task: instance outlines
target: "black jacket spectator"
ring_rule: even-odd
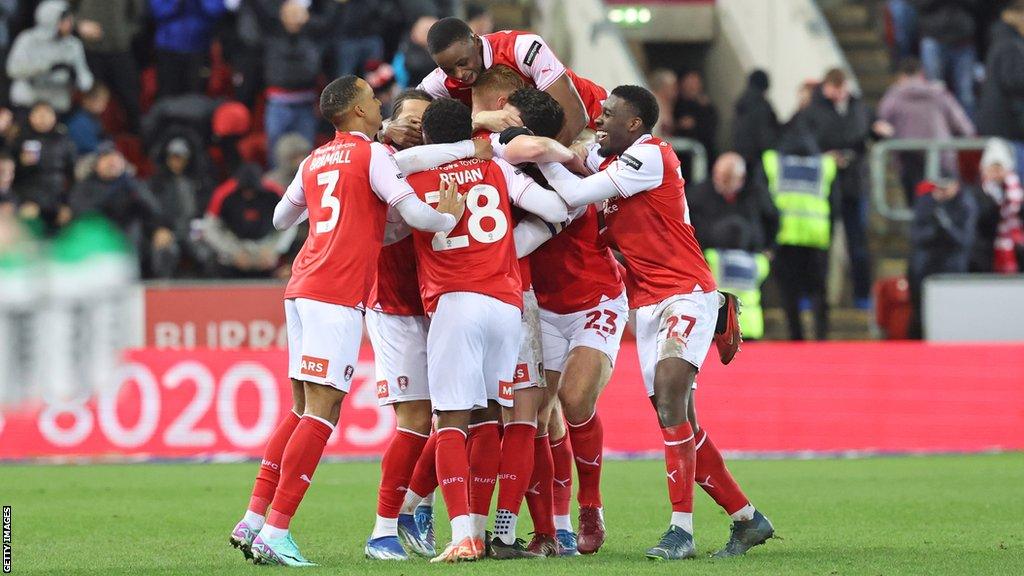
[[[975,0],[911,0],[918,13],[918,23],[921,36],[933,38],[944,44],[953,45],[974,42],[975,28],[976,24],[975,17],[976,9],[979,2]]]
[[[251,4],[258,18],[264,54],[264,80],[267,86],[289,90],[315,89],[316,79],[321,69],[322,52],[324,47],[321,39],[330,31],[330,25],[334,18],[333,2],[314,2],[309,11],[309,18],[298,33],[289,33],[282,23],[280,11],[284,0],[252,0]]]
[[[741,219],[747,232],[748,244],[738,248],[749,251],[763,251],[774,246],[779,224],[779,215],[760,173],[756,166],[751,168],[751,174],[743,175],[738,191],[732,194],[720,189],[731,187],[721,181],[730,177],[719,173],[730,171],[722,166],[723,161],[727,162],[731,154],[726,153],[716,162],[712,177],[687,191],[687,199],[698,240],[703,248],[723,248],[714,241],[714,231],[719,223],[727,219]]]
[[[30,113],[28,124],[14,143],[13,150],[17,162],[15,188],[22,202],[32,203],[38,206],[45,220],[52,222],[60,206],[65,203],[68,184],[72,181],[76,155],[75,146],[63,127],[57,124],[53,110],[48,104],[36,104]]]
[[[126,113],[129,131],[138,132],[140,115],[140,80],[135,59],[132,52],[132,41],[141,28],[146,12],[146,0],[77,0],[74,4],[78,33],[83,42],[89,67],[96,79],[108,86]]]
[[[715,158],[715,139],[718,121],[717,111],[704,91],[702,78],[698,73],[692,71],[685,74],[680,81],[680,92],[672,111],[675,124],[674,135],[694,139],[700,142],[706,149],[709,158]]]
[[[196,151],[192,144],[184,137],[179,136],[171,140],[162,149],[156,160],[158,166],[157,173],[150,179],[149,187],[159,204],[165,219],[179,240],[189,237],[192,220],[201,217],[202,208],[209,199],[212,191],[211,182],[203,170],[198,169],[202,164],[196,157]]]
[[[1024,141],[1024,37],[1019,30],[1001,20],[992,27],[992,44],[986,60],[987,76],[982,88],[978,114],[978,127],[980,135],[997,136],[1016,141]]]
[[[737,101],[735,107],[735,117],[733,121],[733,147],[744,159],[749,166],[759,163],[763,152],[774,147],[779,134],[779,123],[778,118],[771,104],[765,96],[770,85],[768,75],[759,69],[750,74],[747,88]]]

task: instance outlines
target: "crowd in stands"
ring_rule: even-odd
[[[440,16],[461,15],[480,33],[489,33],[494,25],[486,8],[458,0],[386,0],[340,2],[336,0],[0,0],[0,155],[0,214],[16,215],[41,235],[53,236],[78,216],[97,212],[117,224],[135,246],[145,277],[266,277],[287,275],[291,256],[304,235],[273,230],[272,211],[301,161],[314,147],[333,137],[333,130],[315,111],[320,89],[337,75],[356,73],[368,79],[386,106],[399,89],[415,85],[435,67],[425,47],[427,30]]]

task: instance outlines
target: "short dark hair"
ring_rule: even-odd
[[[533,87],[525,87],[517,90],[508,96],[508,103],[519,110],[522,123],[537,136],[553,138],[560,132],[564,121],[564,111],[561,106],[550,94]]]
[[[923,69],[921,61],[915,57],[909,56],[900,61],[898,70],[901,75],[911,76],[919,74]]]
[[[632,85],[621,85],[612,90],[611,94],[629,103],[638,117],[640,118],[646,131],[651,131],[657,123],[660,111],[659,106],[655,97],[649,90],[640,86]]]
[[[359,77],[352,75],[345,75],[334,80],[325,87],[320,98],[320,109],[322,116],[333,124],[337,116],[347,111],[352,105],[359,94],[358,85]]]
[[[472,31],[466,23],[460,19],[455,17],[447,17],[439,20],[432,25],[428,32],[427,39],[427,45],[428,51],[432,54],[436,54],[443,51],[458,41],[467,40],[471,39],[473,35]]]
[[[401,112],[402,105],[407,101],[413,100],[431,102],[435,99],[430,94],[420,89],[411,88],[403,91],[396,96],[392,105],[393,107],[391,116],[391,120],[395,120]]]
[[[459,101],[449,98],[440,98],[434,100],[425,110],[422,121],[422,130],[432,143],[452,143],[471,138],[472,134],[472,118],[470,109]]]
[[[827,71],[823,79],[822,83],[835,87],[843,85],[847,81],[847,76],[844,70],[840,68],[832,68]]]

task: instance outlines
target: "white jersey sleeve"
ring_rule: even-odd
[[[592,174],[597,173],[600,169],[600,165],[606,158],[598,153],[600,146],[597,142],[592,142],[585,145],[585,149],[587,153],[584,163],[587,170]]]
[[[399,168],[388,147],[375,141],[371,146],[371,157],[369,171],[369,179],[371,187],[380,199],[390,206],[395,206],[404,198],[416,195],[406,180],[404,175]]]
[[[429,74],[424,78],[416,88],[426,92],[435,98],[441,98],[450,97],[449,91],[445,85],[446,75],[438,66]]]
[[[517,37],[515,41],[515,58],[520,71],[527,76],[533,79],[534,83],[539,90],[546,90],[560,77],[565,73],[565,67],[559,60],[539,35],[529,34],[524,34]]]
[[[289,185],[275,209],[272,222],[276,229],[285,230],[302,221],[307,215],[306,208],[307,204],[303,187],[302,178],[303,171],[309,156],[300,163],[293,179]]]
[[[497,159],[505,160],[505,150],[508,144],[501,144],[500,139],[501,133],[491,133],[489,137],[491,144],[493,157]]]
[[[494,162],[499,166],[505,177],[510,201],[515,205],[539,216],[547,222],[556,223],[565,221],[568,217],[567,207],[558,194],[539,185],[530,177],[510,164],[497,158]]]
[[[629,197],[642,192],[656,188],[662,183],[664,176],[664,161],[658,146],[646,144],[636,144],[630,147],[602,171],[607,174],[622,197]]]

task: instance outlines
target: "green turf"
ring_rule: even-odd
[[[704,494],[697,494],[696,533],[701,559],[669,564],[644,561],[643,550],[657,541],[668,517],[663,467],[656,461],[608,462],[605,469],[606,516],[610,537],[599,555],[574,559],[436,566],[417,560],[406,563],[370,563],[362,558],[362,547],[373,520],[378,469],[374,463],[331,464],[322,466],[292,528],[304,554],[323,565],[309,574],[422,574],[437,573],[518,575],[665,574],[814,574],[831,575],[968,574],[1024,574],[1024,455],[883,458],[850,460],[738,461],[731,466],[753,501],[774,521],[779,537],[739,560],[717,561],[704,557],[727,539],[729,521]],[[243,563],[241,554],[228,546],[228,534],[246,505],[256,464],[160,464],[152,465],[52,466],[0,466],[0,503],[13,505],[13,573],[84,574],[253,574],[276,570]],[[440,516],[438,539],[446,537],[444,517]]]

